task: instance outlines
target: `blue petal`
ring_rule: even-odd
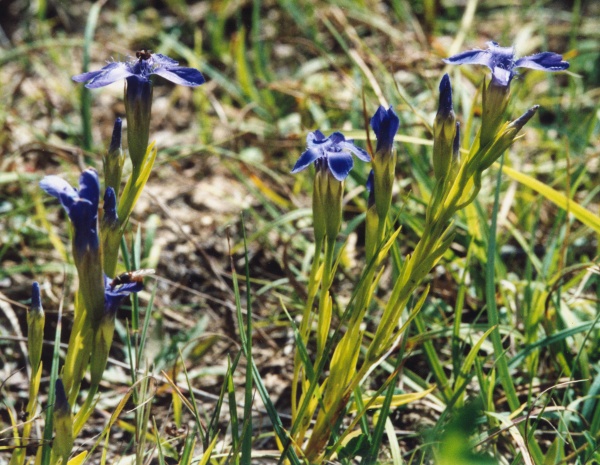
[[[323,141],[327,139],[323,133],[319,130],[318,129],[313,132],[308,134],[307,137],[307,143],[309,137],[312,137],[313,140],[317,142]]]
[[[129,68],[126,63],[114,62],[108,65],[98,72],[85,73],[79,76],[75,76],[73,79],[77,81],[75,77],[82,78],[88,76],[88,82],[86,85],[87,88],[98,88],[106,86],[133,75],[132,71]],[[89,77],[95,73],[96,75]],[[81,80],[77,82],[85,82]]]
[[[176,84],[191,87],[195,87],[202,84],[206,81],[198,69],[181,67],[166,68],[162,67],[154,70],[153,73],[158,75]]]
[[[458,65],[465,64],[474,64],[483,65],[487,66],[491,68],[492,64],[492,57],[491,53],[487,50],[480,50],[476,49],[460,53],[443,60],[445,63]]]
[[[328,138],[332,145],[336,145],[341,143],[345,141],[345,137],[342,133],[338,132],[333,132]]]
[[[99,203],[100,191],[100,185],[98,175],[94,169],[88,168],[80,175],[79,182],[79,196],[82,198],[87,200],[91,203],[97,207]]]
[[[143,283],[139,282],[135,282],[127,283],[117,287],[113,288],[110,285],[111,281],[108,277],[104,276],[105,292],[105,311],[106,313],[114,316],[124,299],[132,293],[137,293],[143,289]]]
[[[496,85],[504,87],[508,86],[514,74],[511,70],[507,70],[503,68],[499,67],[494,67],[492,71],[492,82]]]
[[[91,249],[95,250],[99,248],[99,240],[97,230],[97,206],[84,199],[80,199],[74,203],[69,212],[69,217],[73,225],[74,231],[74,246],[78,252],[83,253]]]
[[[325,137],[323,133],[318,130],[313,131],[315,132],[309,132],[307,135],[306,140],[308,148],[319,147],[324,147],[330,145],[329,138]]]
[[[514,67],[521,67],[552,72],[565,70],[569,68],[569,63],[562,60],[562,55],[551,52],[544,52],[533,55],[524,57],[517,60]]]
[[[43,177],[39,184],[42,189],[49,194],[57,198],[68,212],[72,205],[79,197],[77,190],[72,187],[66,180],[54,175]]]
[[[335,179],[341,182],[347,177],[353,166],[353,159],[351,155],[343,152],[339,152],[333,153],[328,153],[327,161],[329,169],[331,173]]]
[[[136,75],[132,75],[126,79],[126,98],[133,109],[140,101],[146,105],[150,102],[151,104],[152,90],[152,83],[147,79]]]
[[[501,47],[498,43],[493,41],[487,42],[488,48],[494,58],[496,62],[500,62],[511,63],[514,59],[515,51],[514,47]]]
[[[371,158],[369,154],[363,149],[354,145],[353,140],[348,140],[337,145],[344,150],[351,152],[364,162],[370,162]]]
[[[391,107],[386,111],[384,107],[380,106],[370,121],[370,124],[374,131],[377,138],[376,152],[383,151],[387,152],[391,151],[394,139],[399,127],[399,119],[394,111],[392,107]]]
[[[169,57],[159,53],[156,54],[152,54],[151,58],[153,63],[158,64],[156,65],[167,67],[172,67],[180,65],[177,61]]]
[[[294,166],[293,170],[290,172],[293,174],[303,170],[307,167],[322,155],[316,150],[309,149],[304,152],[301,155]]]
[[[453,110],[452,93],[451,82],[448,74],[444,74],[439,86],[439,101],[438,112],[443,119],[447,118]]]
[[[72,80],[78,82],[86,82],[96,77],[101,74],[103,74],[106,67],[100,70],[83,73],[78,75],[72,76]]]

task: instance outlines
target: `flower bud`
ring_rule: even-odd
[[[445,74],[440,82],[439,91],[439,101],[438,110],[434,122],[433,131],[434,137],[433,160],[434,175],[436,179],[443,179],[449,172],[453,156],[453,145],[456,138],[456,117],[453,110],[452,97],[452,90],[449,75]]]
[[[56,463],[62,457],[62,464],[66,464],[73,447],[73,420],[71,411],[71,407],[67,399],[62,380],[60,378],[56,380],[55,389],[55,402],[53,414],[54,426],[55,433],[54,437],[52,454],[56,457],[51,463]]]
[[[484,153],[478,166],[478,170],[482,171],[486,169],[500,157],[504,151],[508,149],[513,143],[519,132],[528,121],[532,118],[539,108],[539,104],[528,110],[518,118],[510,123],[506,123],[500,130],[499,133],[491,145],[491,147]]]
[[[386,111],[381,105],[371,119],[370,123],[377,138],[376,152],[373,158],[373,189],[374,199],[379,220],[385,224],[386,219],[391,203],[396,163],[396,153],[393,146],[394,138],[398,130],[400,121],[392,107]]]
[[[35,282],[32,285],[32,301],[27,316],[28,334],[28,345],[29,359],[33,374],[37,373],[41,360],[41,356],[43,345],[43,340],[45,320],[45,315],[42,307],[39,283]]]

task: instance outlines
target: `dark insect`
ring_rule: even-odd
[[[187,426],[183,425],[180,429],[175,422],[171,422],[166,426],[165,431],[165,433],[169,436],[174,438],[176,437],[180,437],[186,434],[188,430]]]
[[[140,50],[136,52],[136,57],[141,61],[150,59],[152,54],[151,51],[152,50]]]
[[[155,269],[139,269],[141,270],[129,271],[121,274],[117,276],[111,281],[110,286],[112,288],[116,287],[117,285],[121,285],[130,283],[135,282],[139,283],[142,282],[144,277],[155,273]]]

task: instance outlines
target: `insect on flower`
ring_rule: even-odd
[[[143,49],[136,52],[136,59],[137,57],[140,61],[144,60],[148,60],[151,58],[152,52],[151,50],[147,50]]]
[[[156,274],[154,269],[141,269],[139,270],[129,271],[121,274],[117,276],[111,281],[110,286],[111,288],[115,288],[116,286],[121,285],[132,283],[142,283],[145,276]]]

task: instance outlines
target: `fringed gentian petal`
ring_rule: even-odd
[[[464,64],[474,64],[487,66],[492,72],[492,83],[496,85],[505,87],[509,85],[516,73],[515,69],[520,67],[552,72],[565,70],[569,67],[569,63],[562,60],[562,55],[551,52],[544,52],[515,60],[515,56],[514,47],[501,47],[497,42],[489,41],[487,50],[479,50],[477,49],[463,52],[443,60],[446,63],[459,65]]]
[[[200,71],[193,68],[181,67],[178,62],[162,54],[148,54],[148,58],[141,57],[130,60],[126,62],[112,62],[108,64],[100,70],[88,72],[74,76],[72,79],[77,82],[87,82],[86,88],[99,88],[113,83],[126,78],[130,84],[133,78],[143,81],[149,81],[150,76],[154,74],[159,75],[173,83],[190,87],[196,87],[206,82]]]

